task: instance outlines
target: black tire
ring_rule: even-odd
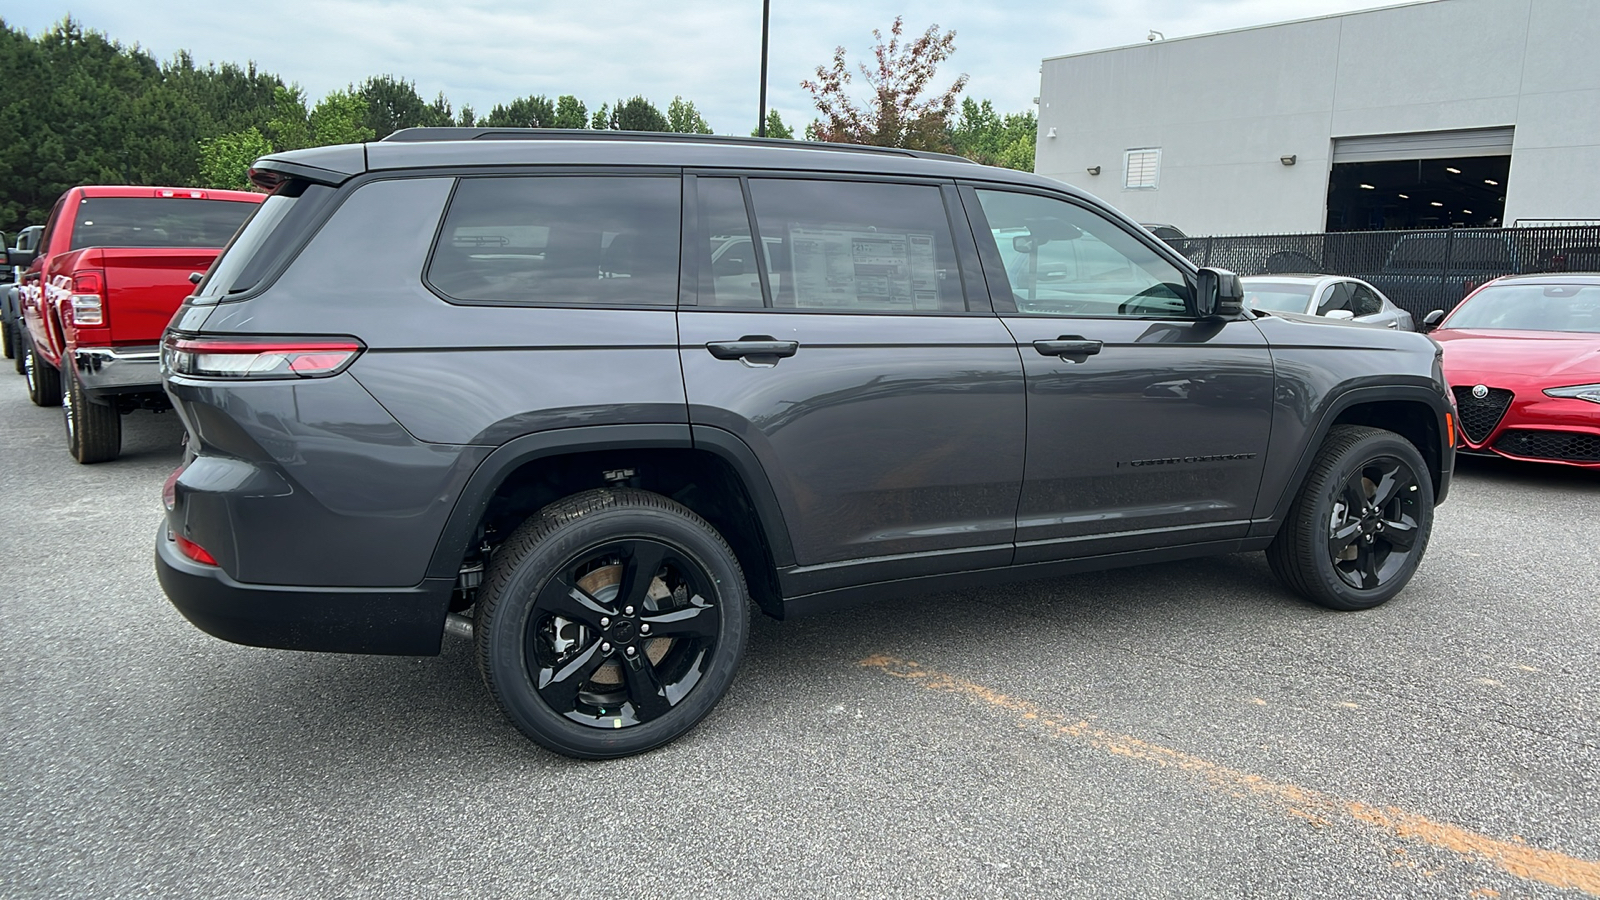
[[[29,397],[34,404],[41,407],[54,407],[61,403],[60,373],[57,369],[38,357],[30,338],[24,342],[24,376],[26,380]]]
[[[19,320],[14,326],[11,334],[13,364],[17,374],[25,376],[25,361],[27,334],[25,324]]]
[[[1420,563],[1430,535],[1434,508],[1432,477],[1415,446],[1393,432],[1368,426],[1333,426],[1319,450],[1302,488],[1266,555],[1273,573],[1284,585],[1314,603],[1336,610],[1364,610],[1383,604],[1404,588]]]
[[[10,359],[15,357],[15,351],[14,328],[9,322],[0,321],[0,349],[3,349],[4,357]]]
[[[474,634],[477,663],[484,681],[508,718],[529,737],[557,753],[584,759],[609,759],[647,751],[682,736],[710,712],[729,686],[742,657],[749,630],[747,588],[736,557],[721,536],[699,516],[666,497],[638,490],[601,488],[553,502],[518,528],[495,554],[476,604]]]
[[[84,392],[75,372],[69,367],[65,375],[66,386],[62,398],[63,415],[69,452],[80,463],[89,464],[114,460],[120,455],[121,435],[121,416],[116,409],[108,405],[92,401]]]

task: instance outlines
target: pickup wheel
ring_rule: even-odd
[[[3,354],[5,358],[10,359],[15,357],[15,349],[14,330],[11,324],[0,320],[0,349],[3,349]]]
[[[13,327],[11,335],[11,348],[12,352],[8,355],[13,358],[13,363],[16,373],[20,375],[25,375],[25,365],[27,332],[24,324],[19,320]]]
[[[476,604],[474,638],[479,671],[507,717],[529,737],[553,751],[580,759],[616,758],[652,749],[683,735],[708,714],[727,689],[741,659],[748,635],[748,591],[737,559],[722,537],[698,515],[666,497],[636,489],[586,491],[549,505],[518,528],[496,552]]]
[[[64,379],[66,383],[61,399],[69,452],[80,463],[88,464],[114,460],[120,455],[121,433],[121,417],[116,408],[90,400],[84,392],[74,370],[68,366]]]
[[[42,407],[58,406],[61,402],[60,371],[38,357],[31,339],[26,339],[23,360],[23,373],[26,380],[29,398],[36,405]]]
[[[1287,587],[1314,603],[1337,610],[1369,609],[1388,601],[1405,586],[1419,565],[1430,536],[1435,499],[1430,474],[1415,446],[1397,434],[1377,428],[1341,425],[1331,428],[1287,517],[1266,555],[1272,571]]]

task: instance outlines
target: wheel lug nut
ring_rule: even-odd
[[[610,642],[602,642],[600,649],[603,652],[609,653],[612,650]]]
[[[599,623],[601,627],[608,627],[610,623],[609,617],[600,617]]]
[[[643,634],[649,634],[651,629],[649,624],[642,624],[640,627],[640,632]]]
[[[634,607],[630,606],[626,606],[624,610],[624,614],[630,616],[634,615]]]
[[[625,651],[628,656],[634,656],[636,651],[635,648],[630,646]]]

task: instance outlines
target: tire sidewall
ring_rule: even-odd
[[[710,712],[733,679],[748,633],[747,599],[742,575],[728,548],[709,528],[670,512],[634,507],[615,507],[596,510],[554,529],[517,563],[496,600],[496,611],[483,636],[485,670],[506,713],[520,729],[546,746],[569,755],[608,759],[640,752],[665,744],[689,730]],[[653,721],[613,731],[582,725],[550,709],[539,696],[527,665],[524,635],[534,613],[534,600],[550,578],[568,561],[611,542],[630,538],[644,538],[665,542],[687,555],[711,577],[717,595],[714,599],[721,622],[721,633],[702,678],[686,696],[666,714]]]
[[[1314,496],[1308,498],[1312,529],[1306,550],[1313,575],[1322,585],[1326,594],[1344,609],[1366,609],[1380,605],[1399,593],[1408,583],[1422,560],[1431,534],[1434,506],[1434,493],[1429,471],[1415,447],[1403,438],[1390,435],[1370,435],[1360,440],[1343,453]],[[1396,458],[1408,465],[1418,486],[1415,513],[1419,528],[1412,552],[1404,567],[1390,578],[1388,582],[1370,590],[1353,588],[1340,576],[1327,549],[1327,528],[1337,496],[1357,471],[1381,456]]]

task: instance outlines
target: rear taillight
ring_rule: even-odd
[[[162,490],[162,500],[164,508],[168,511],[174,510],[176,499],[176,484],[179,478],[189,465],[187,461],[172,471],[164,482]]]
[[[177,375],[237,379],[266,379],[327,377],[343,371],[365,348],[360,342],[349,338],[316,338],[248,340],[168,335],[163,346],[163,365],[167,371]]]
[[[97,270],[81,270],[72,274],[72,292],[69,299],[71,318],[74,325],[94,327],[105,325],[105,306],[104,302],[105,286],[104,272]]]

